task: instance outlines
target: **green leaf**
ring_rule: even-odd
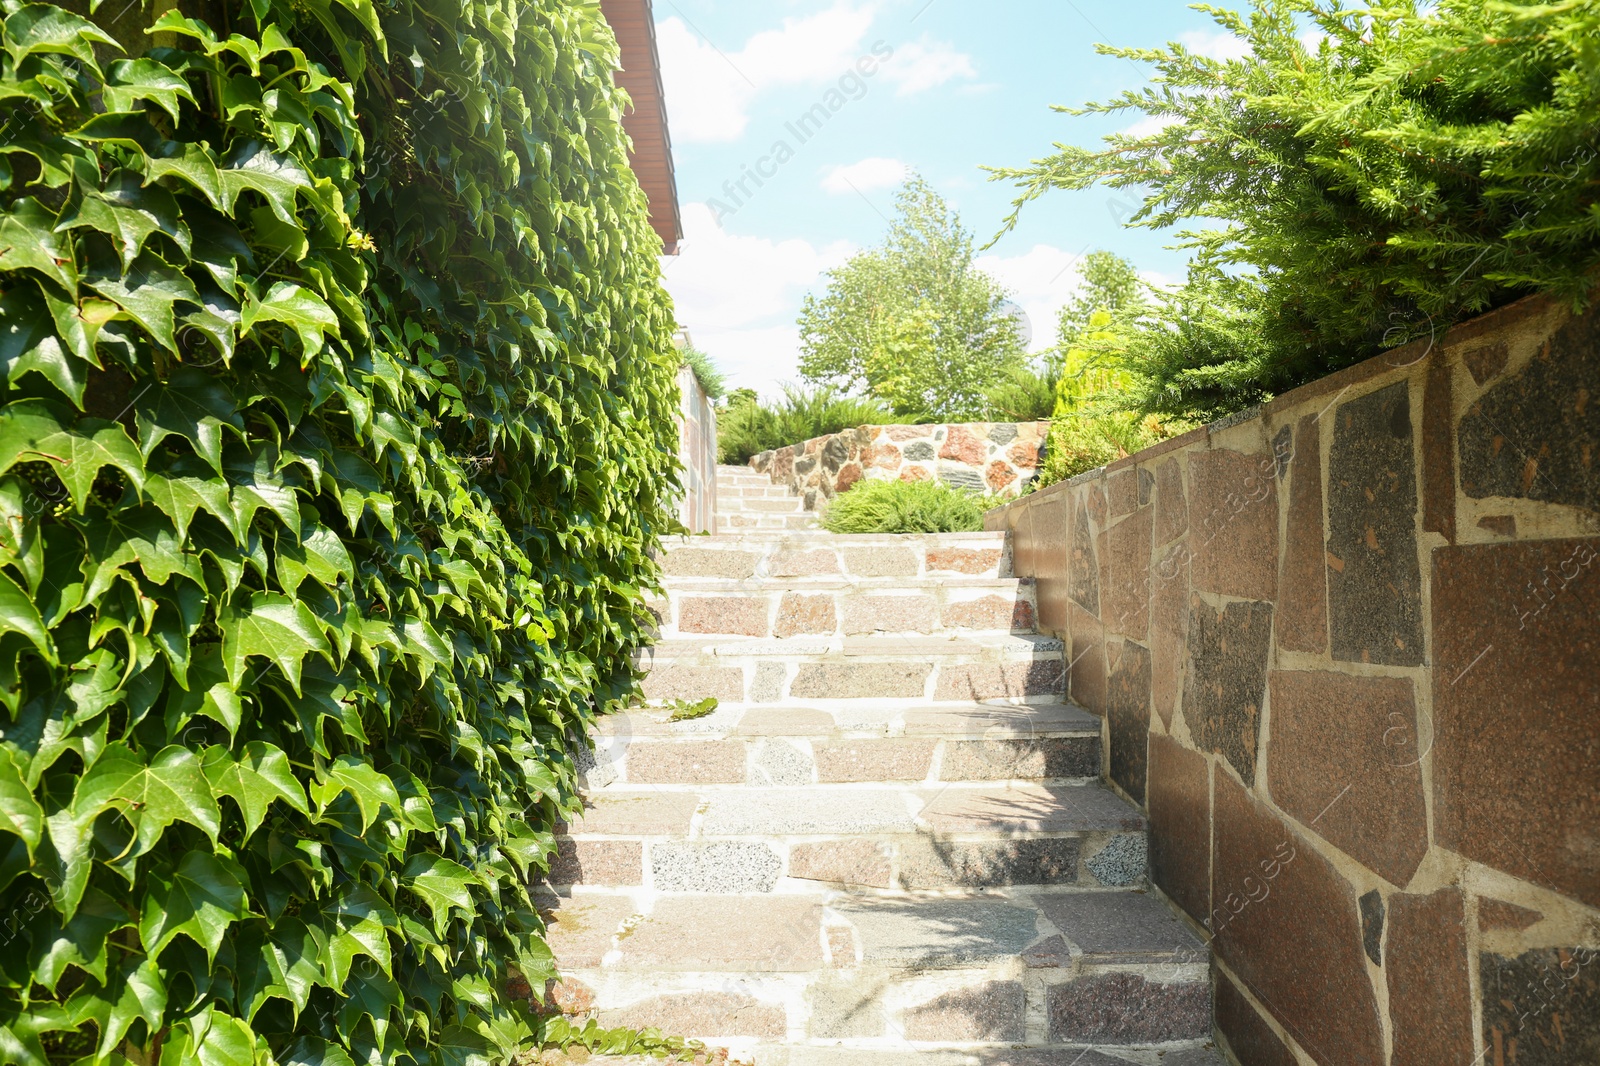
[[[220,813],[198,758],[189,750],[174,745],[164,748],[148,763],[121,741],[111,744],[79,782],[72,803],[73,816],[81,823],[88,823],[106,809],[117,809],[134,828],[140,855],[150,850],[167,826],[178,820],[198,827],[215,843],[220,827]]]
[[[93,45],[100,44],[121,51],[122,47],[116,40],[92,23],[51,4],[27,4],[16,9],[4,20],[5,46],[15,65],[29,54],[48,53],[68,55],[80,61],[93,70],[98,70],[94,56]]]
[[[305,1036],[299,1039],[289,1050],[282,1059],[283,1066],[357,1066],[344,1049],[321,1038]]]
[[[72,211],[65,213],[55,227],[58,234],[83,227],[98,232],[119,249],[123,270],[129,270],[151,236],[158,233],[168,237],[186,254],[190,245],[190,235],[172,194],[157,186],[143,188],[137,175],[129,171],[119,171],[104,190],[87,192]]]
[[[212,1005],[202,1013],[176,1025],[162,1049],[159,1066],[256,1066],[257,1037],[248,1024]]]
[[[223,632],[223,656],[230,680],[237,687],[246,675],[248,657],[263,656],[278,666],[298,693],[303,660],[312,653],[331,659],[331,650],[316,618],[304,604],[276,594],[254,593],[244,611],[226,605],[219,611],[218,624]]]
[[[355,755],[341,755],[331,764],[321,768],[310,790],[312,800],[317,804],[319,812],[324,811],[342,793],[349,792],[359,808],[362,818],[362,832],[367,829],[379,815],[382,805],[388,804],[392,812],[399,813],[402,808],[401,798],[392,780],[381,773],[370,763]]]
[[[300,339],[303,362],[309,362],[322,348],[324,334],[339,335],[338,318],[326,301],[308,289],[286,282],[277,282],[259,302],[247,299],[243,307],[241,337],[248,335],[257,322],[275,321],[289,326]]]
[[[83,570],[86,584],[85,602],[94,602],[113,580],[116,570],[130,563],[138,563],[145,576],[156,585],[164,585],[173,574],[180,574],[200,586],[204,586],[204,575],[198,557],[183,550],[183,545],[166,516],[155,510],[126,508],[113,510],[91,518],[84,526],[85,541],[88,551]]]
[[[365,955],[373,959],[387,975],[392,976],[392,955],[387,930],[398,929],[398,920],[392,909],[370,888],[361,886],[346,891],[322,910],[324,928],[331,930],[324,967],[327,982],[334,988],[343,988],[355,957]]]
[[[70,492],[79,513],[84,511],[90,489],[103,466],[116,466],[137,488],[143,484],[143,463],[136,447],[119,424],[85,417],[68,430],[69,416],[58,406],[39,400],[20,400],[0,409],[0,473],[21,462],[43,459],[51,464]]]
[[[8,747],[0,746],[0,830],[21,838],[26,845],[28,856],[32,858],[34,848],[38,845],[44,827],[44,813],[23,778],[19,756]]]
[[[80,406],[91,365],[76,355],[57,333],[52,320],[53,301],[29,283],[19,279],[0,296],[0,372],[8,382],[15,382],[30,371],[38,372],[75,404]]]
[[[228,485],[205,475],[202,471],[187,471],[181,464],[175,464],[166,470],[147,472],[143,489],[146,498],[172,520],[179,540],[184,540],[195,513],[202,509],[218,519],[236,539],[240,539],[235,513],[230,503]]]
[[[0,271],[30,270],[55,283],[68,296],[75,296],[78,280],[75,258],[70,239],[56,231],[56,214],[31,197],[25,197],[15,202],[10,210],[0,215]]]
[[[47,662],[54,664],[56,660],[54,646],[33,599],[7,575],[0,573],[0,633],[13,632],[21,634],[31,642]]]
[[[242,440],[245,435],[243,419],[237,414],[232,394],[223,383],[211,375],[192,367],[177,367],[166,382],[143,394],[135,404],[141,451],[146,460],[168,435],[180,435],[189,441],[197,455],[206,460],[218,474],[222,473],[222,444],[225,431]]]
[[[346,546],[332,530],[308,519],[297,540],[280,533],[277,543],[276,568],[281,587],[290,591],[297,590],[307,575],[330,589],[336,588],[341,576],[355,576],[355,567]]]
[[[91,888],[85,894],[73,917],[63,925],[55,910],[46,907],[39,915],[30,931],[29,965],[35,981],[53,991],[68,967],[73,965],[101,981],[105,981],[108,958],[106,939],[114,931],[132,923],[126,910],[103,892]]]
[[[208,852],[192,851],[186,854],[170,877],[152,873],[144,901],[138,930],[146,955],[156,957],[175,936],[187,936],[204,949],[209,959],[214,958],[230,925],[249,916],[245,892],[233,874]]]
[[[231,214],[237,197],[246,190],[258,193],[264,197],[275,215],[285,224],[295,225],[296,195],[303,190],[309,192],[314,188],[309,174],[287,156],[274,153],[261,142],[250,142],[242,145],[229,156],[226,167],[219,171],[222,185],[224,211]]]
[[[206,751],[203,761],[205,773],[215,795],[230,797],[237,804],[245,824],[245,838],[252,836],[264,818],[271,803],[280,800],[302,814],[309,814],[305,789],[294,776],[287,755],[276,746],[258,740],[248,742],[237,757],[224,748],[214,746]]]
[[[110,1056],[121,1043],[134,1021],[143,1020],[149,1033],[159,1031],[167,1003],[167,991],[157,960],[145,957],[131,972],[118,976],[99,997],[105,1016],[96,1018],[100,1032],[99,1055]]]
[[[180,120],[178,102],[180,98],[198,106],[185,80],[170,68],[155,60],[147,58],[117,60],[108,66],[106,73],[106,83],[102,91],[106,111],[132,111],[135,101],[146,100],[154,102],[169,114],[174,124]]]
[[[152,181],[171,179],[185,184],[204,195],[214,208],[224,209],[224,192],[222,182],[215,159],[206,147],[198,144],[189,143],[182,146],[182,155],[158,156],[146,156],[144,163],[146,177]]]
[[[236,948],[239,970],[239,997],[247,1020],[251,1020],[267,999],[276,998],[289,1002],[297,1015],[307,1007],[314,987],[325,984],[322,962],[328,948],[321,930],[293,917],[281,918],[268,928],[261,922],[252,923],[240,938]]]
[[[475,910],[475,903],[467,887],[477,882],[477,878],[467,869],[454,861],[437,856],[420,854],[410,857],[402,874],[402,884],[423,899],[433,915],[435,931],[442,937],[452,906],[470,914]]]
[[[120,307],[145,331],[149,338],[169,352],[177,354],[175,335],[175,305],[187,303],[199,306],[203,301],[190,280],[180,271],[149,251],[140,255],[129,272],[119,277],[95,276],[85,279],[87,285]]]

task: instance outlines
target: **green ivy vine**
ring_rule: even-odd
[[[0,946],[0,1061],[25,1064],[460,1064],[502,1061],[540,1035],[539,1015],[509,989],[542,987],[553,971],[534,890],[577,789],[573,756],[593,719],[632,697],[655,539],[671,527],[676,357],[643,196],[627,164],[614,40],[593,0],[270,0],[62,6],[4,0],[0,34]]]

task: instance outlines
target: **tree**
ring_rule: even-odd
[[[896,196],[897,215],[882,246],[857,255],[827,275],[827,291],[806,298],[799,321],[802,346],[800,373],[809,382],[872,395],[903,415],[942,420],[978,419],[990,415],[986,392],[1026,358],[1018,324],[1006,308],[1005,289],[975,266],[972,236],[942,198],[923,179],[911,177]]]
[[[1099,48],[1103,54],[1156,64],[1154,83],[1105,103],[1060,111],[1081,115],[1141,113],[1160,127],[1149,135],[1113,134],[1097,150],[1068,145],[1024,168],[993,170],[1021,187],[1017,208],[1053,189],[1139,188],[1146,198],[1130,225],[1210,227],[1181,235],[1197,254],[1186,284],[1130,335],[1127,358],[1144,371],[1131,402],[1144,410],[1220,416],[1412,339],[1438,335],[1454,321],[1540,290],[1587,303],[1600,259],[1600,50],[1600,2],[1575,0],[1559,3],[1381,0],[1350,9],[1333,0],[1255,0],[1247,16],[1205,8],[1249,49],[1241,58],[1222,62],[1171,43],[1164,51]],[[1308,45],[1308,21],[1321,38]]]

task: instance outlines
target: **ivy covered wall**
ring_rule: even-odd
[[[530,890],[553,845],[552,825],[576,803],[572,751],[588,722],[630,695],[654,540],[672,521],[676,357],[643,196],[628,166],[610,32],[592,0],[263,0],[167,10],[92,1],[75,9],[6,0],[0,31],[0,711],[0,1060],[19,1063],[466,1063],[501,1057],[533,1036],[538,1022],[506,989],[542,985],[551,967]]]

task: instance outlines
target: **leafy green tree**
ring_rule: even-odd
[[[991,413],[986,392],[1024,359],[1024,347],[1017,322],[1007,310],[1005,289],[975,266],[973,238],[947,203],[924,180],[913,176],[896,195],[896,217],[882,246],[859,254],[829,274],[826,292],[806,298],[799,321],[802,346],[800,373],[808,381],[877,397],[902,415],[947,420],[985,418]]]
[[[1181,235],[1196,256],[1186,285],[1131,335],[1126,358],[1143,371],[1129,402],[1145,410],[1212,416],[1234,410],[1416,337],[1435,336],[1454,321],[1536,291],[1561,294],[1580,306],[1589,299],[1600,258],[1600,4],[1587,0],[1560,3],[1380,0],[1357,10],[1334,0],[1255,0],[1248,15],[1202,7],[1249,47],[1243,58],[1219,62],[1174,43],[1159,51],[1100,47],[1103,54],[1156,65],[1154,83],[1101,104],[1059,109],[1075,115],[1141,115],[1165,124],[1149,135],[1113,134],[1098,149],[1065,145],[1027,167],[994,169],[995,178],[1019,183],[1017,208],[1053,189],[1084,189],[1097,184],[1144,191],[1144,204],[1129,224],[1154,227],[1201,226]],[[1308,24],[1322,36],[1308,45]]]

